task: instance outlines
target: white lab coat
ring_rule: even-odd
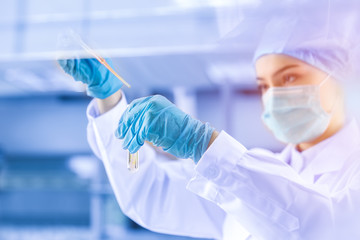
[[[360,239],[360,136],[356,121],[351,121],[337,134],[312,148],[301,153],[297,152],[290,144],[282,153],[277,154],[261,149],[248,150],[225,132],[221,132],[196,166],[191,160],[176,160],[159,152],[152,147],[146,144],[140,149],[140,167],[138,172],[130,173],[126,166],[126,151],[122,150],[122,141],[115,138],[114,133],[120,118],[127,105],[124,95],[122,100],[111,111],[99,116],[96,102],[92,101],[88,108],[87,115],[89,120],[88,131],[88,140],[93,151],[103,162],[118,202],[123,212],[139,224],[153,231],[170,234],[213,239],[274,239],[278,240],[305,239]]]

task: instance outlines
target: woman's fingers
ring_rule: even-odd
[[[118,138],[123,139],[128,131],[131,125],[147,110],[147,103],[151,96],[150,97],[146,97],[134,100],[127,108],[126,110],[121,117],[119,121],[118,127],[114,135]]]

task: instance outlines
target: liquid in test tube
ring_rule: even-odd
[[[139,166],[139,151],[133,154],[132,154],[128,151],[127,167],[130,172],[136,172],[138,170]]]

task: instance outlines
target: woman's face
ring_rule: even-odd
[[[271,87],[284,87],[304,85],[318,85],[324,81],[328,76],[328,74],[296,58],[281,54],[270,54],[261,57],[257,60],[256,64],[257,84],[262,94],[264,94]],[[330,112],[334,106],[336,93],[338,95],[338,88],[339,88],[334,79],[330,78],[320,87],[320,101],[325,111]]]

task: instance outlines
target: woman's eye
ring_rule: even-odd
[[[293,83],[296,79],[297,78],[293,75],[285,75],[283,81],[284,79],[284,84],[289,84]]]
[[[258,90],[263,93],[266,92],[269,87],[268,86],[264,84],[260,84],[259,86],[258,84]]]

